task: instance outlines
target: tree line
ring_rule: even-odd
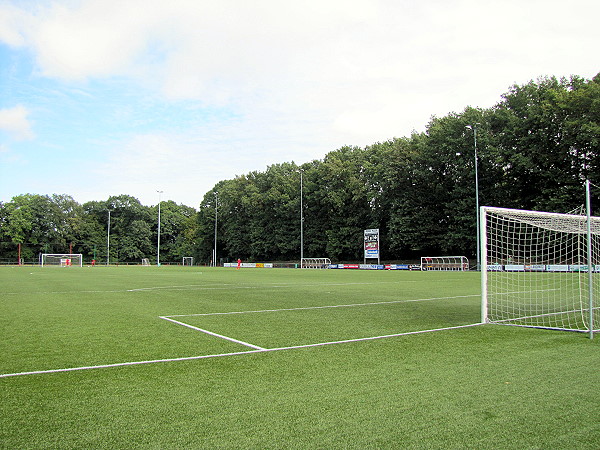
[[[0,261],[14,263],[21,257],[25,263],[38,262],[40,253],[81,253],[87,263],[94,259],[100,263],[109,259],[111,263],[140,262],[143,257],[156,259],[157,253],[158,206],[144,206],[135,198],[127,195],[111,196],[105,201],[93,201],[79,204],[69,195],[48,195],[26,194],[14,197],[11,201],[0,205],[0,236]],[[195,208],[163,200],[160,213],[161,222],[161,261],[179,261],[193,252],[197,215]]]
[[[544,77],[523,85],[513,85],[492,108],[472,108],[431,119],[424,132],[363,147],[346,146],[329,153],[322,159],[299,165],[293,162],[273,164],[264,171],[256,171],[218,182],[203,198],[198,209],[169,202],[161,202],[161,261],[180,262],[183,256],[193,256],[196,262],[209,263],[213,258],[216,237],[217,260],[294,261],[300,258],[301,239],[304,257],[328,257],[336,261],[362,261],[363,229],[380,228],[382,259],[390,261],[411,261],[423,255],[464,255],[472,258],[476,252],[476,178],[478,182],[479,204],[512,208],[568,212],[584,203],[584,180],[600,185],[598,170],[600,151],[600,73],[592,79]],[[127,194],[81,205],[68,195],[25,195],[0,205],[0,259],[14,261],[19,242],[27,260],[41,253],[64,252],[83,253],[86,259],[106,260],[109,209],[111,213],[110,261],[131,262],[156,257],[158,206],[147,207]],[[593,192],[592,204],[600,205],[597,192]]]

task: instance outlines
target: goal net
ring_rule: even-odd
[[[193,266],[193,257],[183,257],[182,260],[182,265],[185,266]]]
[[[428,270],[451,271],[465,271],[469,270],[469,260],[464,256],[440,256],[436,257],[421,257],[421,270],[425,271]]]
[[[83,263],[83,259],[82,254],[42,254],[40,260],[41,266],[63,266],[61,267],[77,266],[82,267]]]
[[[600,322],[600,312],[594,297],[600,293],[600,284],[597,273],[600,269],[598,258],[600,254],[600,217],[591,217],[589,223],[585,215],[564,214],[483,207],[481,211],[482,309],[482,322],[563,330],[593,332]]]
[[[150,266],[150,263],[148,258],[142,258],[141,261],[141,265],[144,266]]]
[[[310,269],[327,269],[331,263],[331,260],[328,258],[302,258],[301,263],[301,268]]]

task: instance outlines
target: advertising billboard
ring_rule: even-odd
[[[379,229],[368,229],[364,231],[364,259],[376,259],[379,261],[380,257],[379,242]]]

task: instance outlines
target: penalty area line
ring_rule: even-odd
[[[239,340],[229,337],[215,333],[208,330],[202,329],[183,322],[178,321],[165,316],[161,316],[160,318],[185,327],[216,337],[246,346],[252,348],[256,350],[266,350],[263,348],[255,345]]]
[[[471,294],[467,295],[464,295],[448,297],[438,297],[414,299],[409,299],[386,301],[346,304],[328,305],[288,308],[257,310],[234,311],[224,312],[203,313],[181,314],[175,314],[163,316],[160,317],[165,319],[175,317],[209,316],[229,315],[259,313],[280,312],[300,311],[339,308],[386,305],[419,302],[423,302],[441,300],[450,300],[462,298],[479,297],[481,294]]]
[[[451,330],[472,327],[483,325],[483,323],[475,323],[471,324],[433,329],[414,331],[378,336],[326,342],[293,346],[273,348],[258,348],[254,350],[215,354],[150,360],[116,363],[100,365],[75,367],[71,368],[53,369],[4,374],[0,374],[0,378],[5,378],[30,375],[50,374],[54,373],[71,372],[96,369],[101,369],[151,364],[171,362],[189,361],[213,358],[280,351],[316,347],[381,339],[420,334]]]

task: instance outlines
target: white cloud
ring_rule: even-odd
[[[3,42],[10,46],[17,47],[25,45],[26,41],[25,34],[27,29],[31,24],[31,16],[24,10],[10,4],[0,4],[0,42]]]
[[[92,0],[75,3],[79,7],[75,8],[70,4],[53,3],[48,7],[39,10],[36,17],[38,26],[28,32],[28,37],[37,57],[41,72],[45,76],[68,80],[84,80],[88,78],[104,77],[123,74],[132,63],[138,53],[143,49],[150,30],[144,19],[152,8],[134,1],[121,2]]]
[[[458,80],[460,89],[482,91],[482,86],[501,75],[503,89],[513,82],[548,73],[562,75],[569,64],[557,55],[576,51],[579,38],[587,42],[598,35],[590,14],[577,15],[578,27],[570,29],[567,37],[555,29],[558,2],[522,1],[515,0],[490,4],[469,0],[411,2],[392,0],[310,0],[305,2],[209,0],[84,0],[76,2],[49,3],[32,13],[23,11],[20,16],[10,7],[10,16],[21,18],[8,24],[0,38],[7,42],[27,41],[35,53],[42,75],[68,80],[82,80],[114,76],[129,77],[172,100],[197,99],[207,104],[238,104],[250,110],[257,100],[268,107],[292,100],[305,111],[313,109],[327,110],[334,114],[333,123],[370,107],[374,102],[403,103],[404,110],[414,106],[404,104],[406,86],[417,87],[425,96],[428,82],[448,87],[441,93],[447,97],[460,95],[452,81]],[[382,100],[375,91],[383,83],[390,86]],[[573,4],[569,10],[560,9],[562,15],[568,15],[579,8]],[[355,100],[373,99],[365,105],[354,105]],[[579,0],[581,8],[591,2]],[[438,93],[439,104],[447,100]],[[564,16],[561,24],[570,22]]]
[[[27,140],[35,138],[32,130],[30,120],[28,119],[29,111],[23,105],[19,105],[12,108],[0,109],[0,129],[8,133],[12,137],[17,140]]]
[[[276,0],[70,0],[66,1],[32,0],[27,8],[19,1],[0,0],[0,42],[30,52],[36,64],[30,79],[20,81],[24,84],[52,80],[35,91],[44,107],[36,109],[36,132],[51,128],[55,136],[64,136],[64,156],[74,129],[92,139],[114,141],[100,146],[111,157],[97,178],[111,180],[101,187],[121,193],[147,189],[143,202],[154,203],[156,188],[176,194],[191,205],[219,180],[284,161],[306,162],[346,144],[361,146],[423,130],[431,115],[441,116],[468,106],[491,107],[512,83],[524,83],[541,75],[593,77],[599,69],[594,57],[600,32],[596,23],[600,5],[596,0],[573,0],[567,8],[560,0],[507,0],[499,3],[476,0],[307,0],[299,2]],[[48,85],[84,93],[89,102],[81,102],[81,95],[71,99],[86,114],[105,114],[91,127],[67,125],[61,130],[42,120],[40,111],[52,111],[47,117],[60,117],[62,106],[48,100]],[[26,113],[10,133],[22,139],[33,136]],[[189,107],[199,109],[197,115],[182,112]],[[102,120],[112,113],[115,121]],[[31,105],[28,99],[13,102]],[[107,197],[97,193],[91,198]]]
[[[96,179],[102,180],[103,190],[111,195],[127,193],[138,198],[145,204],[155,204],[157,199],[156,190],[165,191],[164,199],[176,198],[178,202],[197,207],[206,191],[221,179],[230,178],[233,174],[224,175],[219,156],[215,154],[215,149],[203,143],[183,139],[179,136],[162,133],[150,133],[148,134],[132,136],[124,141],[113,143],[108,150],[108,160],[96,168]]]
[[[146,204],[156,204],[156,190],[164,190],[163,199],[171,199],[190,206],[197,207],[205,195],[217,182],[256,170],[265,170],[268,165],[293,160],[300,164],[321,157],[330,147],[307,146],[302,136],[296,136],[286,122],[278,124],[271,121],[273,133],[267,137],[260,132],[265,125],[261,122],[267,118],[256,117],[248,120],[237,120],[221,124],[209,123],[185,135],[169,132],[159,132],[133,135],[105,146],[107,161],[96,166],[90,178],[97,181],[89,185],[108,193],[104,196],[128,193]],[[97,192],[80,192],[77,197],[84,200],[98,198]]]

